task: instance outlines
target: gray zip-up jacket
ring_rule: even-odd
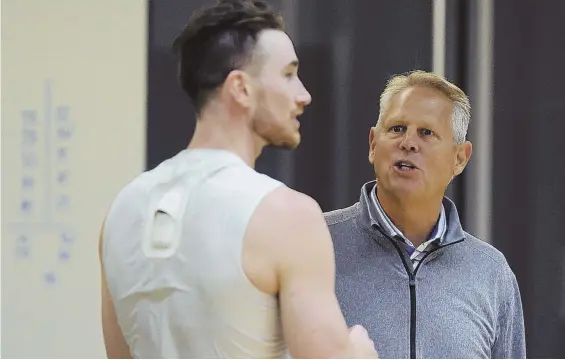
[[[438,248],[431,251],[423,258],[418,267],[414,269],[407,253],[397,240],[388,238],[369,214],[369,194],[376,182],[369,182],[362,187],[360,201],[351,207],[326,213],[325,217],[333,239],[336,261],[336,293],[348,325],[360,324],[366,327],[375,344],[381,358],[526,358],[522,305],[517,281],[503,254],[490,245],[463,231],[455,205],[445,197],[443,202],[447,217],[447,233]]]

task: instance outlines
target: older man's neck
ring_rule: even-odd
[[[440,216],[442,197],[435,200],[427,200],[403,199],[393,196],[381,191],[377,187],[377,197],[384,211],[397,228],[402,232],[404,236],[412,242],[416,247],[428,240]]]

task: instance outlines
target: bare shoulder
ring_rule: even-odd
[[[280,187],[267,196],[266,196],[260,207],[262,212],[265,216],[280,220],[282,222],[286,222],[300,224],[316,218],[323,219],[323,214],[321,209],[318,204],[314,199],[307,195],[286,187]]]
[[[246,274],[254,285],[264,292],[273,294],[278,292],[279,286],[279,276],[283,268],[292,266],[292,262],[300,261],[301,257],[316,249],[327,248],[333,249],[330,236],[326,226],[322,211],[315,200],[306,195],[286,187],[282,187],[273,191],[264,198],[255,211],[249,223],[244,240],[243,257],[243,266]]]
[[[279,277],[300,272],[305,266],[311,268],[315,267],[320,263],[326,264],[334,261],[333,246],[330,233],[325,221],[322,210],[317,202],[308,195],[286,188],[272,193],[270,197],[266,198],[259,216],[264,217],[260,230],[264,236],[265,242],[274,255]]]
[[[255,220],[259,221],[258,226],[254,229],[268,242],[275,242],[269,245],[277,247],[284,244],[284,248],[291,248],[297,241],[301,242],[306,235],[312,232],[321,231],[327,229],[321,208],[315,200],[307,195],[291,189],[284,187],[274,191],[265,198],[257,209],[254,215]],[[301,243],[296,245],[303,246]]]

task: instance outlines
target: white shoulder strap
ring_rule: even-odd
[[[166,258],[172,256],[177,250],[180,244],[183,221],[187,206],[195,191],[210,178],[220,171],[234,163],[222,163],[211,169],[209,166],[201,165],[197,168],[191,169],[190,174],[184,173],[178,174],[173,180],[161,187],[161,195],[152,199],[149,206],[144,239],[142,243],[142,250],[147,257],[156,258]]]

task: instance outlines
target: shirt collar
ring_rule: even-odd
[[[372,225],[378,226],[388,235],[393,238],[398,236],[413,246],[413,245],[393,223],[383,209],[376,195],[376,190],[377,184],[375,183],[370,194],[370,200],[367,204],[368,210]],[[437,241],[441,245],[447,231],[447,223],[445,209],[442,204],[439,218],[429,238],[426,243]]]

